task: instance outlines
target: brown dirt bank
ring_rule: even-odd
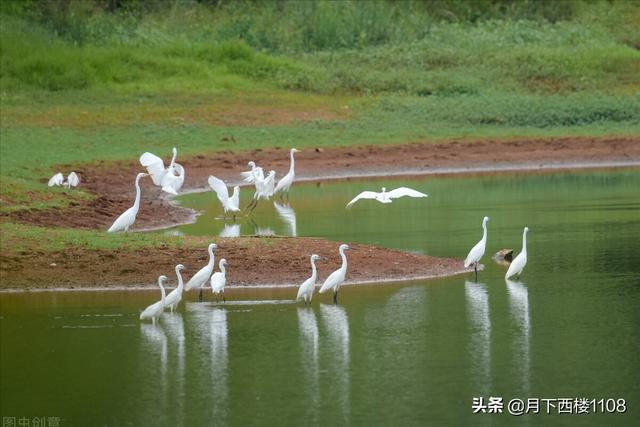
[[[60,289],[156,286],[157,275],[163,274],[169,277],[173,286],[175,282],[174,266],[182,262],[187,268],[183,275],[187,280],[208,262],[207,241],[203,239],[192,239],[198,243],[191,247],[155,249],[151,251],[130,251],[92,250],[76,248],[50,253],[25,252],[18,255],[0,254],[0,290],[23,289]],[[245,237],[234,239],[217,239],[216,265],[221,257],[228,260],[227,273],[228,286],[266,285],[286,285],[299,284],[310,275],[309,256],[315,252],[326,259],[318,261],[319,281],[323,280],[333,271],[339,267],[338,243],[314,238],[290,238],[284,237],[268,238]],[[427,256],[365,245],[354,244],[356,250],[348,253],[349,263],[348,282],[367,282],[401,280],[430,276],[450,275],[465,271],[460,260]]]
[[[564,138],[458,141],[432,143],[420,142],[390,146],[376,145],[348,147],[305,149],[297,155],[296,172],[299,178],[324,177],[334,175],[344,176],[375,172],[381,175],[408,171],[419,173],[445,168],[460,168],[481,167],[498,169],[505,166],[531,166],[560,164],[601,163],[615,161],[640,161],[640,137],[580,138]],[[90,165],[63,165],[62,169],[72,168],[81,174],[83,188],[95,195],[95,199],[63,209],[27,210],[4,214],[13,220],[35,225],[106,229],[118,215],[131,205],[134,194],[133,180],[135,175],[141,168],[136,160],[126,162],[100,162]],[[288,170],[289,162],[288,151],[282,148],[239,152],[224,151],[177,159],[186,169],[185,190],[207,187],[206,178],[211,174],[232,182],[238,181],[240,171],[245,170],[247,161],[253,160],[267,168],[276,170],[279,177]],[[161,227],[189,220],[195,214],[190,210],[171,206],[164,195],[146,179],[142,183],[143,192],[142,201],[135,228],[142,229]]]

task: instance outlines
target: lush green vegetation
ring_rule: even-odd
[[[184,153],[275,146],[311,146],[445,140],[451,137],[640,134],[640,4],[630,1],[441,0],[394,2],[201,1],[159,2],[140,0],[33,0],[0,3],[0,166],[2,210],[63,205],[68,200],[42,186],[58,165],[105,159],[135,159],[143,149],[167,153],[174,144]],[[307,112],[317,119],[302,122],[295,119],[296,112]],[[276,109],[279,114],[266,121],[257,113]],[[294,121],[280,118],[292,114]]]

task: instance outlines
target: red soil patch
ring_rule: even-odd
[[[207,241],[203,239],[192,239],[191,243],[198,242],[192,247],[155,249],[150,252],[121,250],[117,251],[74,248],[59,252],[43,253],[0,254],[0,289],[121,287],[143,285],[154,288],[158,274],[165,274],[174,281],[174,268],[177,263],[183,263],[187,268],[184,273],[185,280],[189,278],[208,262]],[[284,285],[299,284],[310,275],[309,255],[316,253],[325,258],[317,263],[320,283],[333,271],[339,267],[338,243],[312,238],[269,238],[244,237],[235,239],[217,239],[216,264],[220,258],[228,259],[227,274],[228,286],[259,285]],[[399,280],[418,277],[450,275],[463,271],[462,261],[444,258],[439,258],[357,244],[352,246],[357,250],[348,252],[349,264],[348,281],[355,282],[386,280]]]

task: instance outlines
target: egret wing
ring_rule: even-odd
[[[349,208],[360,199],[376,199],[376,197],[380,194],[372,191],[364,191],[359,194],[346,205],[346,208]]]
[[[406,196],[413,197],[428,197],[428,195],[424,193],[405,187],[399,187],[387,193],[387,195],[390,199],[394,198],[398,198]]]
[[[161,185],[162,176],[165,172],[165,167],[162,159],[154,154],[146,152],[141,155],[139,160],[142,166],[145,167],[151,176],[153,181],[155,185]]]
[[[67,181],[70,187],[76,187],[79,185],[80,181],[79,177],[75,172],[71,172],[68,176]]]
[[[53,177],[52,176],[48,182],[48,187],[55,186],[61,185],[64,180],[64,177],[62,173],[58,172]]]
[[[225,207],[229,198],[228,190],[224,182],[218,178],[213,176],[209,176],[208,182],[213,191],[215,191],[220,202],[224,205]]]

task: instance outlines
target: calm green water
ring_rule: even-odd
[[[241,234],[268,233],[322,236],[345,242],[365,242],[436,255],[463,257],[481,236],[481,217],[490,216],[488,254],[508,246],[520,250],[522,226],[529,225],[529,263],[520,282],[504,283],[504,268],[485,257],[486,268],[475,283],[471,274],[427,283],[342,288],[340,306],[330,304],[330,296],[317,297],[310,309],[292,303],[296,290],[229,289],[226,306],[191,295],[176,315],[165,314],[158,327],[138,322],[139,311],[157,298],[157,292],[24,293],[0,295],[1,358],[0,415],[7,417],[60,417],[60,425],[409,425],[638,425],[640,415],[640,171],[627,171],[469,177],[449,177],[296,185],[287,222],[267,203],[258,208],[254,223],[239,221]],[[626,398],[626,414],[552,415],[541,414],[516,417],[506,413],[506,403],[513,398],[577,398]],[[366,201],[345,212],[344,206],[354,193],[383,186],[409,185],[430,194],[427,200],[400,200],[385,206]],[[213,194],[185,196],[184,203],[207,211],[196,223],[169,232],[218,235],[226,229]],[[472,414],[472,398],[504,397],[504,414]]]

